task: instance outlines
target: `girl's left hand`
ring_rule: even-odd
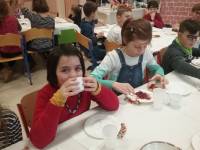
[[[164,78],[164,76],[159,75],[161,74],[157,74],[153,76],[150,80],[151,81],[155,81],[156,84],[158,82],[161,87],[161,88],[165,88],[166,86],[167,83],[168,85],[168,80]]]
[[[88,76],[89,77],[84,77],[83,80],[84,87],[84,91],[95,92],[97,90],[98,86],[97,80],[95,78]]]

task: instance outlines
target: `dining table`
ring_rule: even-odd
[[[196,142],[194,136],[198,134],[200,138],[200,116],[199,118],[200,110],[200,80],[195,78],[174,72],[171,72],[165,76],[169,83],[166,87],[165,94],[161,95],[159,99],[169,99],[169,91],[177,93],[181,96],[176,100],[180,107],[172,107],[168,104],[163,102],[160,109],[155,109],[155,104],[156,100],[154,96],[154,92],[152,92],[152,101],[148,103],[133,104],[125,100],[126,95],[119,95],[119,109],[116,111],[109,112],[102,109],[98,106],[76,117],[64,122],[59,125],[55,139],[47,146],[43,149],[52,150],[75,150],[73,149],[82,150],[101,150],[106,140],[91,136],[86,129],[86,124],[87,120],[98,115],[111,116],[117,120],[117,124],[125,123],[127,131],[122,139],[114,139],[117,145],[116,150],[139,150],[145,144],[152,141],[162,141],[170,143],[184,150],[200,150],[196,148],[200,147],[200,140]],[[10,150],[22,149],[25,145],[29,146],[29,149],[36,149],[27,138],[5,149]],[[148,90],[146,84],[145,84],[135,89],[138,90]],[[102,132],[102,128],[98,128],[93,132]],[[94,124],[99,122],[97,120]]]
[[[98,7],[97,11],[96,15],[97,13],[97,18],[102,22],[106,24],[114,24],[118,21],[116,21],[116,17],[117,9],[111,8],[110,5],[105,5],[107,6],[102,6]],[[143,18],[145,11],[145,9],[143,8],[136,8],[132,9],[132,17],[135,19]]]
[[[75,24],[64,19],[59,17],[55,17],[54,20],[55,18],[55,24],[54,35],[58,35],[60,34],[62,30],[71,29],[73,29],[79,32],[80,32],[80,27],[79,29],[78,25]],[[29,19],[27,18],[19,18],[18,21],[22,28],[21,32],[24,32],[30,29],[31,29],[31,23]]]
[[[172,28],[164,28],[160,29],[160,28],[153,27],[152,30],[152,39],[149,45],[148,44],[148,49],[153,53],[159,52],[161,49],[169,46],[177,36],[177,32],[172,31]],[[105,37],[107,37],[109,30],[114,26],[110,24],[107,24],[107,25],[95,27],[94,32],[97,33],[103,32]]]

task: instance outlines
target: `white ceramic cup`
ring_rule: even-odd
[[[81,92],[84,91],[83,78],[84,77],[78,77],[76,78],[76,82],[78,82],[78,84],[79,90],[77,91]]]

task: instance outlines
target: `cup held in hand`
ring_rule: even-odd
[[[76,81],[78,82],[79,92],[80,92],[84,91],[83,78],[84,77],[77,77]]]

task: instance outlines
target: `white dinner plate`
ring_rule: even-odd
[[[89,118],[85,121],[84,128],[85,133],[90,136],[94,138],[100,139],[104,139],[105,138],[105,134],[103,132],[104,127],[108,125],[114,125],[112,126],[116,127],[116,137],[117,139],[117,134],[119,131],[121,127],[121,123],[118,121],[116,117],[106,114],[97,114]]]
[[[170,143],[161,141],[154,141],[150,142],[146,144],[143,146],[142,147],[140,150],[181,150],[181,148],[177,147],[174,145]]]
[[[200,132],[196,134],[192,137],[192,145],[194,149],[195,150],[200,150]]]
[[[191,92],[191,90],[189,86],[183,83],[178,81],[179,82],[168,82],[170,83],[166,85],[166,92],[170,94],[172,93],[173,94],[178,94],[182,96],[186,96],[190,94]]]

